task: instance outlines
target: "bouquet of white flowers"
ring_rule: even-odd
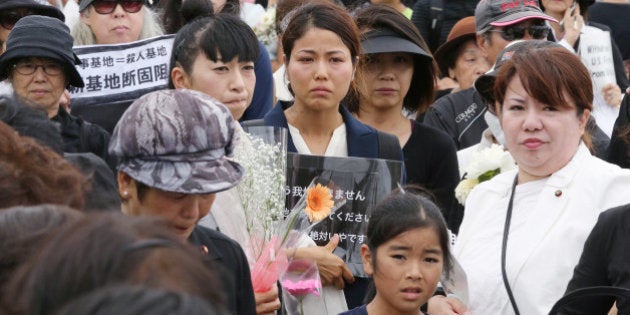
[[[482,182],[490,179],[498,174],[512,169],[516,167],[515,162],[509,152],[504,150],[503,146],[496,144],[492,144],[491,147],[472,153],[470,162],[465,169],[463,179],[458,185],[455,190],[455,195],[460,204],[464,205],[469,194],[476,185]]]

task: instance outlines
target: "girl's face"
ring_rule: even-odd
[[[414,71],[414,59],[412,54],[397,52],[395,53],[389,53],[369,54],[365,56],[363,77],[364,83],[364,92],[362,96],[370,105],[379,108],[387,108],[396,106],[402,108],[404,98],[409,90]]]
[[[461,52],[457,57],[454,68],[449,69],[449,77],[453,78],[458,82],[461,89],[466,89],[471,87],[476,79],[490,69],[490,66],[487,60],[483,55],[482,51],[478,47],[475,40],[471,39],[462,44]]]
[[[400,234],[386,242],[378,246],[375,256],[364,243],[361,248],[364,269],[367,274],[372,276],[377,292],[373,300],[367,308],[377,314],[418,314],[419,309],[434,293],[443,269],[443,257],[444,253],[440,245],[439,237],[435,229],[428,228],[416,228]]]
[[[215,62],[209,59],[201,52],[196,58],[192,66],[190,74],[186,73],[181,67],[175,67],[172,71],[173,82],[176,88],[185,88],[199,91],[211,96],[226,105],[236,120],[240,119],[252,101],[256,79],[253,61],[239,61],[237,56],[229,61],[223,61],[219,59]]]
[[[338,35],[330,31],[317,28],[311,28],[299,39],[295,41],[287,66],[287,73],[290,84],[295,96],[294,106],[319,111],[329,109],[337,110],[340,102],[347,93],[353,78],[355,69],[350,51],[344,44]]]

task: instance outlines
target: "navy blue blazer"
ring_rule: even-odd
[[[366,125],[357,120],[344,106],[340,106],[339,111],[346,126],[346,136],[348,151],[348,156],[353,157],[378,158],[378,138],[376,129]],[[284,111],[293,104],[282,102],[278,102],[274,108],[264,117],[264,121],[265,125],[283,127],[288,129],[288,123]],[[288,137],[287,150],[290,152],[298,152],[289,132]],[[402,148],[399,153],[399,160],[403,162]]]

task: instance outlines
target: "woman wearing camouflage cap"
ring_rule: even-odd
[[[118,158],[118,181],[123,213],[130,215],[152,215],[165,219],[172,231],[183,239],[199,246],[226,276],[225,286],[219,289],[225,292],[230,311],[235,314],[255,314],[255,304],[248,263],[242,248],[234,241],[219,232],[197,225],[198,221],[207,214],[215,199],[215,194],[236,186],[243,174],[243,167],[229,159],[233,150],[235,121],[227,108],[212,98],[200,92],[182,89],[158,91],[147,94],[135,101],[123,115],[114,130],[109,150],[112,155]]]

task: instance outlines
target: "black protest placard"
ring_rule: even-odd
[[[306,191],[313,180],[331,188],[334,200],[345,199],[345,204],[319,223],[309,232],[309,236],[319,245],[325,245],[334,234],[340,235],[340,243],[334,253],[343,259],[355,276],[366,277],[363,270],[359,247],[364,243],[371,211],[370,207],[382,199],[396,188],[402,177],[402,162],[390,160],[349,157],[348,158],[305,155],[289,153],[287,161],[286,209],[292,209]]]
[[[169,76],[169,65],[174,35],[164,35],[126,44],[77,46],[72,49],[83,64],[76,66],[85,83],[85,88],[71,88],[69,91],[71,95],[71,113],[81,117],[86,120],[100,125],[111,132],[125,109],[136,99],[149,92],[166,88]]]

